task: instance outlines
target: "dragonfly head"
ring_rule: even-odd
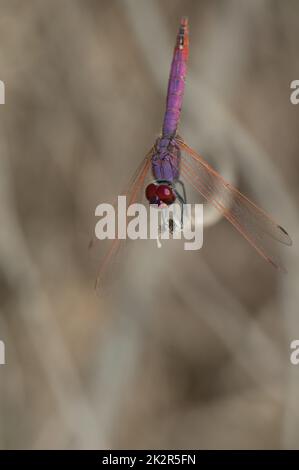
[[[158,206],[162,204],[170,205],[176,200],[176,195],[171,185],[166,183],[150,183],[147,187],[145,191],[146,197],[150,204],[157,204]]]

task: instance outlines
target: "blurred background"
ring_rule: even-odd
[[[298,177],[299,107],[290,104],[290,82],[299,78],[299,3],[295,0],[70,0],[0,0],[0,78],[6,85],[6,104],[0,107],[0,293],[0,338],[6,346],[6,365],[0,366],[0,445],[1,449],[168,448],[299,448],[299,367],[290,364],[290,341],[299,338]],[[180,130],[188,144],[206,157],[224,176],[275,217],[290,232],[295,245],[291,248],[282,247],[280,255],[289,274],[283,275],[264,262],[236,231],[207,205],[205,211],[204,247],[198,252],[185,252],[179,242],[169,241],[159,250],[154,242],[129,242],[112,268],[108,285],[97,295],[93,286],[99,264],[110,243],[98,242],[96,249],[87,250],[96,223],[95,208],[101,202],[113,202],[161,131],[170,61],[181,15],[190,17],[190,59]],[[189,202],[202,202],[188,188]]]

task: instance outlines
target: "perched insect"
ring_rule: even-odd
[[[184,182],[180,180],[181,176],[223,215],[233,225],[264,259],[280,270],[284,270],[276,254],[275,243],[277,241],[290,246],[292,241],[285,229],[272,220],[269,216],[235,188],[223,179],[205,160],[186,144],[177,132],[183,97],[189,50],[189,31],[187,18],[182,17],[173,56],[170,72],[166,104],[166,110],[163,123],[162,133],[137,169],[126,194],[129,204],[136,202],[144,183],[149,170],[151,168],[154,179],[145,189],[145,195],[150,204],[163,205],[171,205],[176,201],[182,205],[186,203],[186,194]],[[101,266],[101,272],[106,268],[112,256],[117,250],[120,240],[115,239]]]

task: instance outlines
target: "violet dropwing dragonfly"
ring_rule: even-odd
[[[182,17],[178,32],[171,65],[166,103],[166,108],[161,135],[157,140],[136,171],[125,194],[129,205],[137,201],[146,179],[148,173],[151,167],[154,181],[145,188],[145,195],[150,204],[163,205],[170,205],[176,200],[182,204],[186,203],[186,191],[181,176],[225,217],[254,248],[264,259],[277,269],[285,270],[276,254],[275,241],[291,246],[292,242],[286,230],[224,179],[198,154],[177,134],[177,130],[181,111],[189,50],[189,30],[187,18]],[[103,261],[100,270],[101,275],[118,249],[120,240],[116,239],[112,244]]]

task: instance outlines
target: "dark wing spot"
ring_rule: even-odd
[[[288,233],[282,226],[278,225],[278,228],[289,238],[284,242],[288,245],[292,245],[292,241]]]
[[[281,226],[279,224],[278,227],[287,235],[288,235],[287,231]]]

